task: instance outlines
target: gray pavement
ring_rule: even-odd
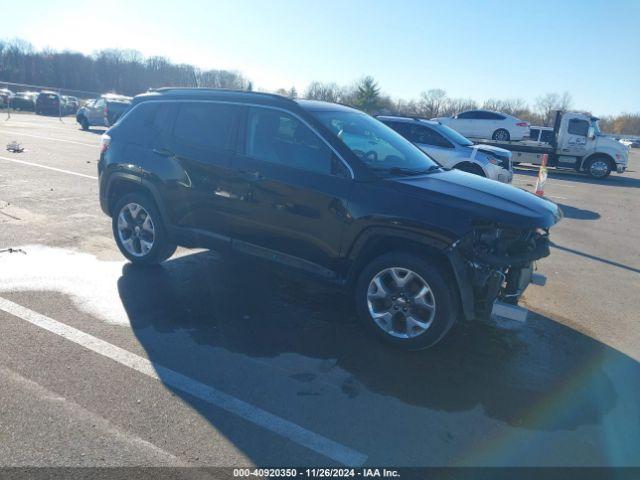
[[[538,267],[549,279],[546,288],[531,287],[524,299],[533,313],[525,324],[502,322],[459,324],[441,344],[426,352],[404,353],[386,347],[362,332],[348,299],[335,291],[265,265],[221,258],[213,252],[181,250],[160,268],[140,271],[124,262],[111,237],[110,224],[97,205],[96,165],[100,132],[81,132],[72,120],[16,114],[8,121],[0,120],[0,146],[17,139],[26,147],[21,155],[0,151],[0,248],[20,248],[27,253],[0,253],[0,304],[25,307],[12,313],[0,309],[0,465],[63,465],[67,466],[188,465],[207,466],[367,464],[396,466],[449,465],[640,465],[640,404],[640,329],[638,325],[640,274],[639,216],[640,155],[634,152],[629,173],[597,183],[575,174],[552,172],[546,187],[549,198],[561,204],[566,216],[551,234],[556,247]],[[523,167],[517,171],[514,183],[532,190],[535,173]]]

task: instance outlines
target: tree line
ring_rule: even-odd
[[[203,87],[241,89],[251,89],[251,83],[239,72],[224,70],[203,70],[188,64],[176,64],[163,57],[155,56],[146,58],[136,50],[105,49],[90,55],[67,51],[60,52],[49,50],[36,51],[29,43],[21,40],[5,41],[0,40],[0,81],[55,87],[62,90],[92,92],[98,93],[113,92],[128,95],[136,95],[149,89],[165,86]]]
[[[174,63],[161,56],[146,57],[134,50],[105,49],[89,55],[69,51],[35,50],[31,44],[22,40],[0,41],[0,81],[56,87],[63,90],[101,93],[112,92],[128,95],[135,95],[154,87],[171,86],[225,88],[243,90],[253,90],[253,84],[239,72],[219,69],[204,70],[189,64]],[[566,110],[574,107],[570,93],[548,93],[537,98],[531,106],[521,98],[501,99],[488,99],[481,103],[469,98],[456,98],[448,96],[445,90],[435,88],[426,90],[414,99],[394,99],[383,93],[376,80],[368,75],[350,85],[343,86],[330,82],[311,82],[301,96],[295,88],[276,90],[282,95],[335,102],[353,106],[372,114],[388,114],[429,118],[453,115],[467,109],[483,108],[511,114],[534,125],[551,125],[554,110]],[[640,112],[605,117],[601,119],[601,126],[605,132],[621,134],[640,135]]]
[[[477,108],[499,111],[515,116],[533,125],[548,126],[553,124],[555,110],[568,110],[574,107],[570,93],[548,93],[537,98],[532,106],[521,98],[501,99],[488,99],[481,103],[469,98],[457,98],[449,97],[444,89],[428,89],[415,99],[394,99],[382,93],[376,81],[371,77],[364,77],[353,85],[347,86],[340,86],[335,83],[312,82],[304,94],[305,98],[341,103],[357,107],[372,114],[384,114],[408,116],[431,119],[436,117],[451,116],[463,111]],[[616,134],[640,135],[640,112],[601,117],[600,125],[603,131]],[[280,90],[279,93],[291,96],[291,91]]]

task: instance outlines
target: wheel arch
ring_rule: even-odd
[[[482,166],[477,163],[468,160],[464,160],[454,165],[452,168],[467,172],[468,173],[472,173],[477,175],[481,175],[487,178],[487,175]]]
[[[607,160],[610,166],[612,171],[615,172],[617,168],[617,165],[612,155],[607,152],[599,151],[598,152],[594,152],[583,158],[581,163],[580,170],[584,171],[589,161],[595,158],[602,158]]]
[[[119,172],[112,174],[109,179],[105,199],[105,205],[107,213],[111,216],[113,215],[113,210],[118,199],[129,193],[139,193],[149,196],[154,202],[160,213],[166,222],[168,219],[166,208],[161,196],[156,187],[150,182],[135,175]]]

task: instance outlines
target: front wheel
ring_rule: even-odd
[[[437,262],[425,259],[414,254],[402,253],[390,253],[377,258],[364,268],[359,277],[356,287],[356,302],[359,316],[369,330],[385,341],[398,347],[410,350],[420,350],[432,346],[442,339],[451,328],[457,316],[457,303],[454,284],[451,278]]]
[[[589,160],[586,166],[586,170],[589,175],[593,178],[598,179],[602,179],[607,177],[612,171],[610,162],[606,157],[596,156]]]
[[[176,245],[169,240],[160,214],[154,202],[146,196],[138,193],[132,193],[124,196],[118,201],[113,211],[112,222],[112,229],[116,243],[122,254],[134,264],[145,265],[155,265],[170,257],[176,251]]]
[[[493,133],[492,138],[493,140],[502,141],[509,141],[510,139],[510,134],[508,130],[504,129],[498,129]]]
[[[89,124],[87,119],[85,118],[87,117],[81,117],[79,120],[82,130],[87,131],[89,128]]]

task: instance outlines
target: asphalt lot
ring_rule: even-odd
[[[387,348],[362,332],[348,300],[336,292],[266,266],[220,258],[213,252],[181,250],[159,269],[139,270],[125,263],[112,240],[109,219],[102,214],[97,201],[96,166],[100,131],[82,132],[72,119],[13,114],[11,120],[0,119],[0,146],[17,139],[26,148],[23,153],[0,152],[0,249],[11,247],[23,251],[0,253],[0,465],[79,466],[128,465],[380,465],[527,466],[640,465],[640,328],[637,323],[640,306],[640,153],[633,152],[628,173],[599,182],[571,173],[551,172],[545,193],[562,206],[566,218],[552,231],[553,254],[539,263],[539,271],[548,277],[547,287],[530,287],[524,301],[533,312],[526,323],[499,322],[459,324],[443,342],[429,351],[408,354]],[[513,184],[532,190],[535,183],[535,170],[518,169]]]

